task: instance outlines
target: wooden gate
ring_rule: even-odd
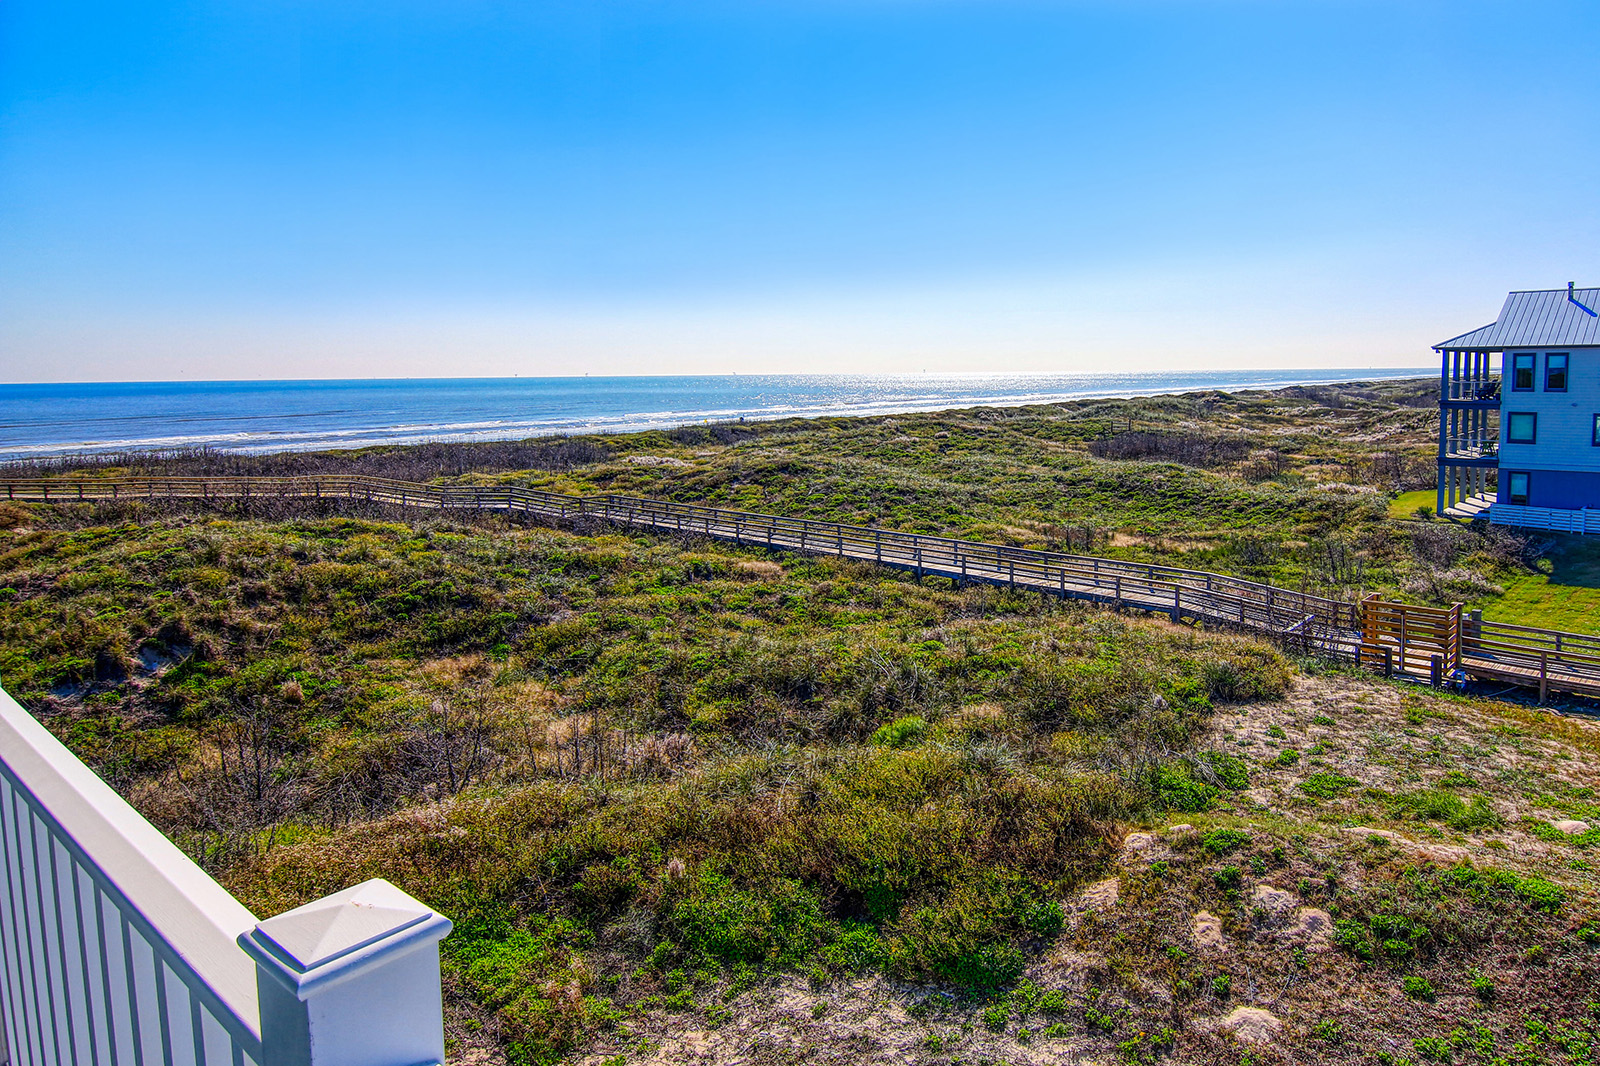
[[[1382,601],[1373,593],[1362,600],[1362,622],[1361,663],[1381,669],[1388,675],[1426,678],[1436,686],[1457,672],[1461,664],[1462,626],[1462,607],[1457,603],[1446,609]]]

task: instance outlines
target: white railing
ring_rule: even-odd
[[[1485,439],[1485,436],[1459,435],[1446,437],[1440,457],[1445,460],[1454,459],[1478,459],[1498,456],[1498,440],[1493,438]]]
[[[0,1011],[9,1063],[45,1066],[246,1066],[410,1066],[444,1061],[437,945],[451,923],[386,882],[371,881],[262,923],[142,817],[7,694],[0,690]]]
[[[1542,529],[1579,534],[1600,535],[1600,509],[1581,508],[1575,509],[1543,508],[1496,503],[1490,509],[1490,523],[1495,524]]]

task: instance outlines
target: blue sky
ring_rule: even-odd
[[[1137,0],[1041,3],[876,0],[493,3],[476,0],[77,5],[11,0],[0,6],[0,380],[698,372],[1052,370],[1421,365],[1430,343],[1492,320],[1506,289],[1600,283],[1600,5],[1583,1]]]

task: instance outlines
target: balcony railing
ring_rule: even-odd
[[[1446,437],[1442,459],[1476,460],[1498,458],[1498,441],[1465,436]]]
[[[0,1012],[9,1064],[149,1066],[392,1066],[443,1063],[443,1040],[437,943],[450,929],[449,921],[385,881],[375,880],[261,922],[74,756],[9,695],[0,690]]]
[[[1499,377],[1488,379],[1451,379],[1442,385],[1442,398],[1451,401],[1470,401],[1487,402],[1498,401],[1500,397],[1501,383]]]

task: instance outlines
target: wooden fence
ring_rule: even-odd
[[[276,478],[204,477],[53,478],[0,480],[0,493],[7,499],[60,502],[124,499],[182,499],[323,498],[451,510],[501,510],[559,523],[600,523],[674,533],[778,550],[856,559],[960,582],[1002,585],[1262,633],[1293,648],[1440,684],[1468,675],[1537,687],[1543,697],[1553,689],[1600,696],[1600,637],[1484,622],[1459,610],[1391,603],[1370,595],[1358,603],[1331,599],[1222,574],[837,523],[619,495],[579,496],[511,486],[438,486],[355,475],[308,475]]]
[[[1382,668],[1388,675],[1427,676],[1435,687],[1456,673],[1460,666],[1462,629],[1462,610],[1459,604],[1446,608],[1433,608],[1382,601],[1374,593],[1362,600],[1362,625],[1361,662],[1365,665]]]

